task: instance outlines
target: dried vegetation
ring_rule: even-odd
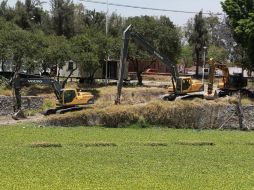
[[[183,101],[167,102],[158,100],[143,104],[129,105],[109,106],[103,108],[99,107],[92,109],[83,110],[74,114],[72,113],[61,115],[52,116],[42,121],[45,125],[64,126],[102,126],[115,128],[128,126],[134,124],[140,125],[140,127],[146,127],[146,125],[163,126],[173,128],[218,128],[221,122],[220,115],[223,115],[226,110],[225,108],[235,106],[230,104],[231,99],[226,99],[215,101],[209,101],[197,99],[192,101]]]

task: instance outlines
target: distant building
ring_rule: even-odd
[[[107,69],[107,78],[110,79],[114,79],[114,80],[118,79],[119,61],[117,60],[109,60],[108,62],[104,61],[103,66],[103,67],[98,69],[95,73],[95,79],[105,79],[106,75],[106,67]],[[76,63],[72,61],[69,61],[65,63],[65,64],[60,70],[59,67],[57,71],[57,75],[59,74],[60,77],[68,77],[68,76],[73,68],[76,68]],[[73,73],[70,78],[75,78],[79,79],[83,78],[87,78],[89,77],[89,73],[85,73],[84,75],[81,75],[81,73],[79,69],[76,69]],[[124,79],[127,79],[128,77],[128,64],[126,64],[125,75],[124,74]],[[107,62],[107,67],[106,65]]]

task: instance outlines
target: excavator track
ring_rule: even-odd
[[[161,96],[161,99],[167,101],[185,100],[191,100],[197,98],[204,99],[204,93],[202,92],[196,92],[198,93],[193,93],[182,95],[176,95],[175,93],[169,94],[168,94]]]
[[[64,108],[62,107],[49,109],[44,112],[43,115],[48,116],[48,115],[59,114],[63,114],[69,112],[79,111],[85,108],[81,107],[78,107],[76,106],[74,107]]]

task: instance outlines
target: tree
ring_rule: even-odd
[[[183,73],[185,74],[185,71],[186,67],[190,67],[192,64],[192,48],[188,45],[183,45],[181,49],[181,53],[179,57],[179,62],[183,64],[184,65],[184,69]]]
[[[109,31],[108,31],[110,35],[114,37],[118,37],[122,35],[122,33],[124,25],[124,18],[119,15],[116,15],[118,14],[114,12],[110,15],[109,19],[108,28]]]
[[[170,19],[164,16],[158,18],[147,16],[142,16],[140,17],[136,17],[128,18],[126,22],[127,25],[132,24],[139,33],[144,36],[146,40],[163,54],[170,58],[175,63],[180,53],[180,40],[179,33],[174,25],[170,20]],[[129,55],[130,61],[137,65],[137,72],[138,84],[142,86],[142,77],[141,75],[146,68],[139,68],[140,61],[150,59],[150,66],[156,60],[150,57],[147,52],[143,50],[138,47],[140,45],[130,45]]]
[[[73,37],[71,40],[72,59],[77,65],[82,76],[86,76],[86,74],[90,74],[88,78],[90,83],[92,83],[94,76],[95,73],[100,66],[97,51],[98,53],[98,48],[97,44],[94,44],[88,35],[84,34]]]
[[[73,35],[74,37],[74,5],[72,1],[70,0],[51,0],[51,11],[53,18],[53,24],[55,32],[58,36],[64,35],[65,36],[70,39]]]
[[[78,35],[84,33],[86,29],[86,25],[85,21],[86,13],[85,8],[82,3],[75,5],[74,8],[74,31],[75,35]]]
[[[8,0],[3,0],[0,4],[0,16],[6,20],[9,21],[13,19],[15,15],[13,8],[12,9],[9,5],[8,7]]]
[[[13,56],[13,60],[15,64],[15,71],[19,71],[23,66],[25,69],[29,69],[28,59],[29,60],[34,60],[35,56],[37,53],[38,49],[35,43],[35,39],[34,35],[24,30],[18,29],[17,30],[5,31],[5,29],[2,33],[1,38],[6,44],[6,48],[10,50]]]
[[[15,23],[23,29],[31,29],[33,26],[37,24],[41,24],[43,11],[41,5],[42,7],[42,2],[39,1],[41,0],[25,0],[25,3],[20,2],[22,1],[17,1],[16,5],[15,6],[15,15],[14,19]]]
[[[102,12],[97,12],[94,10],[87,10],[86,13],[85,18],[85,22],[88,27],[88,28],[93,29],[97,31],[105,31],[106,18],[106,14]]]
[[[55,70],[56,67],[58,70],[57,80],[59,81],[59,74],[60,74],[59,70],[61,70],[65,63],[71,59],[71,52],[70,45],[64,36],[59,36],[52,35],[45,37],[45,45],[42,51],[41,55],[42,67],[45,73],[47,69],[50,69],[51,71]],[[68,81],[68,76],[67,79]]]
[[[236,41],[241,47],[243,51],[243,53],[242,66],[249,69],[253,70],[254,66],[253,54],[254,52],[253,46],[251,43],[253,42],[254,24],[254,1],[252,0],[225,0],[227,1],[221,3],[222,5],[223,10],[225,11],[228,16],[230,25],[234,35],[234,38]],[[248,57],[245,56],[245,54],[248,54]],[[251,63],[248,61],[251,60]]]
[[[228,52],[222,47],[217,46],[215,45],[211,45],[208,50],[208,57],[213,58],[213,59],[218,60],[222,62],[226,61],[228,57]]]
[[[0,19],[0,26],[1,24],[0,33],[0,56],[2,67],[2,71],[6,70],[5,69],[5,63],[8,59],[12,58],[12,54],[11,45],[7,39],[7,34],[12,31],[15,30],[19,29],[18,28],[14,23],[8,22],[3,19]]]
[[[205,20],[202,15],[202,11],[201,11],[195,16],[194,21],[194,22],[191,29],[189,37],[189,42],[193,47],[193,49],[196,61],[196,77],[198,77],[199,67],[201,64],[202,56],[202,52],[204,51],[203,47],[208,46],[208,34],[207,27],[205,21]]]

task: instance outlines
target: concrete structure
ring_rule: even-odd
[[[110,79],[114,79],[114,80],[118,79],[119,61],[115,60],[109,60],[107,63],[107,78]],[[65,64],[62,68],[57,70],[57,75],[59,72],[59,76],[65,78],[63,77],[68,77],[69,73],[70,75],[71,70],[77,67],[76,63],[72,61],[69,61],[65,63]],[[98,69],[95,73],[95,79],[105,79],[106,73],[106,62],[105,60],[102,67]],[[89,77],[89,73],[83,73],[82,75],[79,69],[76,69],[73,73],[70,78],[75,78],[79,79],[83,78],[87,78]],[[125,69],[126,70],[124,78],[127,79],[128,77],[128,64],[126,64]]]

